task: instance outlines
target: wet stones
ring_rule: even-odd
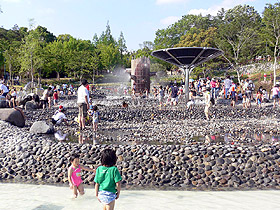
[[[191,112],[187,112],[182,104],[175,108],[171,107],[161,110],[157,109],[157,102],[151,99],[134,105],[128,100],[129,108],[124,109],[116,105],[100,106],[101,119],[99,138],[101,142],[106,139],[107,143],[93,145],[88,142],[81,144],[73,142],[56,142],[48,136],[29,132],[30,128],[34,122],[49,119],[56,109],[44,110],[29,110],[25,111],[27,118],[25,128],[18,128],[0,120],[0,180],[12,180],[18,182],[24,181],[49,184],[68,184],[67,177],[67,170],[70,165],[69,158],[75,151],[81,155],[81,164],[96,168],[100,163],[100,152],[107,147],[115,148],[118,159],[117,165],[123,178],[122,184],[125,189],[174,189],[181,190],[196,189],[200,190],[239,189],[268,189],[272,188],[279,189],[280,179],[280,148],[279,144],[254,144],[249,137],[233,136],[238,133],[250,132],[264,130],[274,133],[280,132],[278,122],[273,120],[267,121],[263,118],[259,121],[261,115],[280,117],[280,113],[265,107],[262,113],[253,108],[245,111],[238,109],[228,111],[228,107],[218,105],[213,108],[216,120],[209,122],[204,119],[203,107],[197,107]],[[221,143],[213,138],[212,134],[223,134],[227,132],[233,137],[233,141]],[[78,110],[70,99],[67,111],[67,116],[71,121],[77,116]],[[94,176],[92,172],[83,171],[83,179],[86,184],[93,184]],[[211,142],[206,144],[202,141],[195,141],[191,139],[195,136],[204,136],[209,135]],[[78,125],[71,126],[60,126],[61,131],[76,133]],[[85,135],[92,135],[91,127],[87,127]]]

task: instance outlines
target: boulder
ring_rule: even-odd
[[[0,96],[0,108],[6,108],[7,106],[6,97],[2,96]]]
[[[36,121],[38,122],[34,122],[30,129],[30,132],[36,134],[52,134],[54,133],[54,129],[53,125],[49,124],[45,121]]]
[[[2,120],[11,123],[13,125],[20,127],[24,127],[25,125],[25,118],[23,113],[20,109],[8,108],[2,108],[4,109],[0,109],[0,120]]]
[[[25,104],[25,110],[31,110],[38,109],[38,104],[34,101],[27,101]]]
[[[7,103],[5,99],[5,102],[4,100],[0,100],[0,108],[6,108],[7,107]]]

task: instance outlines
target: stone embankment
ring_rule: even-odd
[[[127,189],[161,189],[194,190],[268,189],[279,189],[280,179],[280,144],[276,142],[267,142],[261,141],[257,142],[253,139],[239,134],[231,142],[197,142],[191,139],[195,136],[220,135],[253,132],[274,135],[280,134],[278,123],[280,114],[279,110],[268,107],[260,109],[254,108],[244,110],[240,108],[232,109],[226,106],[217,106],[212,108],[212,120],[209,122],[204,119],[203,107],[196,107],[191,111],[187,111],[182,107],[158,109],[155,102],[151,100],[149,104],[143,102],[141,106],[135,105],[130,100],[128,109],[124,109],[119,106],[99,106],[101,117],[99,140],[102,144],[93,144],[89,142],[84,144],[55,141],[52,135],[31,134],[29,130],[33,122],[50,118],[54,110],[45,111],[39,110],[26,112],[27,120],[25,128],[19,128],[0,120],[0,182],[12,182],[52,184],[68,184],[67,177],[67,170],[70,165],[68,160],[71,154],[79,152],[81,164],[96,168],[100,163],[100,152],[106,147],[114,148],[118,157],[117,165],[123,177],[122,186]],[[83,171],[83,178],[85,185],[93,185],[94,173]],[[67,132],[77,133],[77,124],[70,126],[62,126],[54,128]],[[68,106],[67,113],[68,118],[73,120],[77,114],[77,108]],[[92,130],[88,125],[85,135],[92,135]],[[111,140],[108,145],[101,142]]]

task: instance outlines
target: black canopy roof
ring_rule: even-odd
[[[163,49],[155,51],[152,52],[152,55],[158,58],[167,62],[178,66],[181,67],[185,66],[190,69],[195,67],[209,60],[219,56],[225,53],[221,50],[215,48],[197,47],[180,47],[178,48],[173,48]]]

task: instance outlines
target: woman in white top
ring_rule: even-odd
[[[278,96],[279,92],[279,85],[277,84],[272,88],[271,92],[272,90],[272,98],[274,102],[273,101],[273,106],[275,109],[277,99],[279,99],[279,94]]]
[[[202,89],[204,95],[205,103],[205,110],[204,108],[205,115],[207,120],[210,120],[209,115],[209,111],[211,104],[210,90],[209,89],[211,88],[206,89],[208,88],[204,87]]]

